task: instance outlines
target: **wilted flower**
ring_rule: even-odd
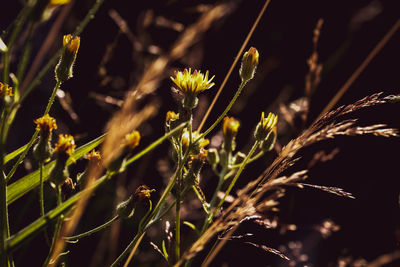
[[[36,129],[40,131],[40,133],[41,137],[46,138],[51,134],[52,130],[57,129],[57,127],[56,120],[48,114],[45,115],[35,120],[34,122],[37,126]]]
[[[60,133],[58,142],[55,147],[54,152],[58,154],[59,155],[66,155],[70,156],[74,152],[76,147],[75,142],[73,136],[72,136],[68,134],[61,134]]]

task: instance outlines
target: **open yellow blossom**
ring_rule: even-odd
[[[68,155],[70,156],[74,152],[76,147],[75,142],[73,136],[72,136],[68,134],[61,134],[60,133],[58,142],[56,145],[54,149],[54,153]]]
[[[71,1],[69,0],[50,0],[49,4],[52,5],[64,5],[69,3]]]
[[[135,130],[131,133],[126,135],[125,137],[124,144],[122,144],[130,149],[128,150],[133,150],[135,147],[139,145],[140,139],[140,133],[136,130]]]
[[[36,129],[40,131],[41,136],[46,137],[50,135],[52,131],[52,130],[57,129],[57,127],[56,120],[52,117],[49,115],[47,114],[35,120],[34,122],[37,126]]]
[[[210,88],[215,84],[212,81],[215,76],[210,79],[208,78],[209,74],[207,70],[205,74],[204,74],[196,70],[191,74],[191,68],[183,70],[183,72],[179,71],[174,72],[175,77],[170,77],[171,79],[182,93],[187,94],[197,94],[200,92]]]

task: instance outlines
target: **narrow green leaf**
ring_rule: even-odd
[[[43,216],[39,218],[35,221],[6,240],[6,249],[8,252],[13,250],[28,239],[33,236],[42,229],[49,223],[55,219],[62,214],[79,200],[82,195],[88,191],[96,188],[106,181],[109,178],[105,175],[97,180],[90,189],[87,189],[76,194]]]
[[[182,223],[186,225],[195,231],[197,231],[197,229],[195,225],[187,221],[185,221]]]
[[[23,146],[12,152],[8,154],[4,157],[4,164],[5,164],[16,157],[20,154],[26,149],[27,145],[27,144]]]
[[[31,173],[18,180],[7,187],[7,204],[9,205],[22,196],[39,185],[40,179],[39,170]],[[73,155],[69,158],[67,162],[67,167],[75,161],[73,160],[77,160],[90,151],[98,146],[104,139],[104,135],[103,135],[78,148]],[[54,160],[44,166],[43,171],[43,180],[45,181],[49,179],[49,173],[51,169],[54,166],[55,162]]]
[[[168,261],[169,256],[166,249],[165,240],[163,240],[162,243],[162,249],[164,257],[168,263]]]

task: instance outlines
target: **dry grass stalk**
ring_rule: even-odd
[[[301,148],[323,140],[329,139],[339,135],[350,135],[348,136],[370,134],[386,137],[398,136],[397,129],[386,128],[386,125],[380,124],[365,127],[355,126],[356,120],[347,120],[337,123],[333,122],[341,116],[363,108],[391,102],[399,96],[380,97],[382,93],[378,93],[364,98],[352,104],[341,107],[324,115],[307,129],[297,138],[292,140],[283,148],[281,152],[272,164],[266,169],[262,175],[252,182],[248,183],[246,187],[238,191],[238,196],[229,207],[224,210],[221,215],[210,227],[199,240],[194,243],[175,266],[181,265],[184,261],[193,257],[199,252],[204,249],[205,245],[219,232],[229,230],[227,234],[214,249],[204,265],[206,266],[211,262],[213,258],[239,226],[241,221],[246,217],[258,215],[258,212],[270,210],[278,204],[277,199],[283,196],[284,192],[281,186],[293,185],[301,187],[304,186],[299,182],[307,178],[307,170],[294,173],[288,177],[283,177],[277,178],[278,175],[296,162],[295,155]],[[346,192],[339,188],[319,186],[313,186],[313,187],[339,195],[352,198],[351,194]],[[266,192],[276,192],[265,196]]]

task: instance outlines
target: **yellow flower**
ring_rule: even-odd
[[[101,161],[101,155],[99,151],[93,150],[88,154],[87,153],[87,158],[91,164],[92,163],[93,163],[97,165],[100,165]]]
[[[174,72],[175,77],[170,77],[171,79],[182,93],[196,95],[200,92],[210,88],[215,84],[212,81],[215,76],[210,79],[208,78],[209,74],[207,70],[205,74],[204,74],[196,70],[191,74],[191,67],[188,71],[186,68],[183,72],[179,71]]]
[[[166,121],[167,123],[172,120],[177,120],[179,118],[179,114],[176,114],[176,113],[172,111],[168,111],[166,115]]]
[[[196,154],[198,154],[200,150],[209,144],[209,140],[207,139],[201,138],[195,145],[192,149],[194,150],[190,152],[191,155]],[[190,136],[189,132],[185,130],[183,134],[182,135],[182,144],[184,149],[187,150],[189,146],[190,142]],[[193,141],[198,139],[200,136],[201,135],[197,132],[192,132],[192,139]]]
[[[37,125],[36,129],[40,131],[41,136],[46,137],[47,137],[51,134],[52,130],[57,129],[57,127],[56,120],[52,117],[47,114],[37,119],[33,122]]]
[[[239,121],[232,117],[225,117],[223,123],[223,134],[226,136],[235,136],[237,133],[240,125]]]
[[[50,0],[49,4],[52,5],[64,5],[69,3],[71,1],[69,0]]]
[[[137,146],[139,145],[140,137],[140,133],[137,131],[135,130],[131,133],[126,135],[125,138],[124,143],[123,145],[127,147],[131,150],[132,150]]]
[[[73,136],[72,136],[68,134],[61,134],[60,133],[58,142],[56,145],[54,151],[54,153],[61,154],[65,154],[70,156],[74,152],[76,147],[75,142]]]
[[[77,54],[80,46],[80,37],[76,36],[74,37],[70,34],[63,36],[63,45],[65,48],[64,52],[61,57],[55,69],[56,79],[62,82],[64,82],[73,76],[73,65],[76,59]]]
[[[9,87],[9,85],[5,83],[0,82],[0,98],[4,98],[5,96],[9,96],[9,97],[13,96],[12,89],[12,87]]]
[[[252,47],[248,50],[248,51],[244,53],[242,60],[241,67],[239,71],[239,73],[242,79],[242,81],[246,81],[251,80],[254,76],[255,71],[258,64],[259,58],[259,53],[256,48]]]
[[[264,117],[264,112],[262,112],[261,117],[261,119],[258,125],[257,126],[255,133],[255,136],[257,140],[262,141],[265,139],[274,128],[276,126],[278,118],[278,116],[270,112],[267,118]]]

